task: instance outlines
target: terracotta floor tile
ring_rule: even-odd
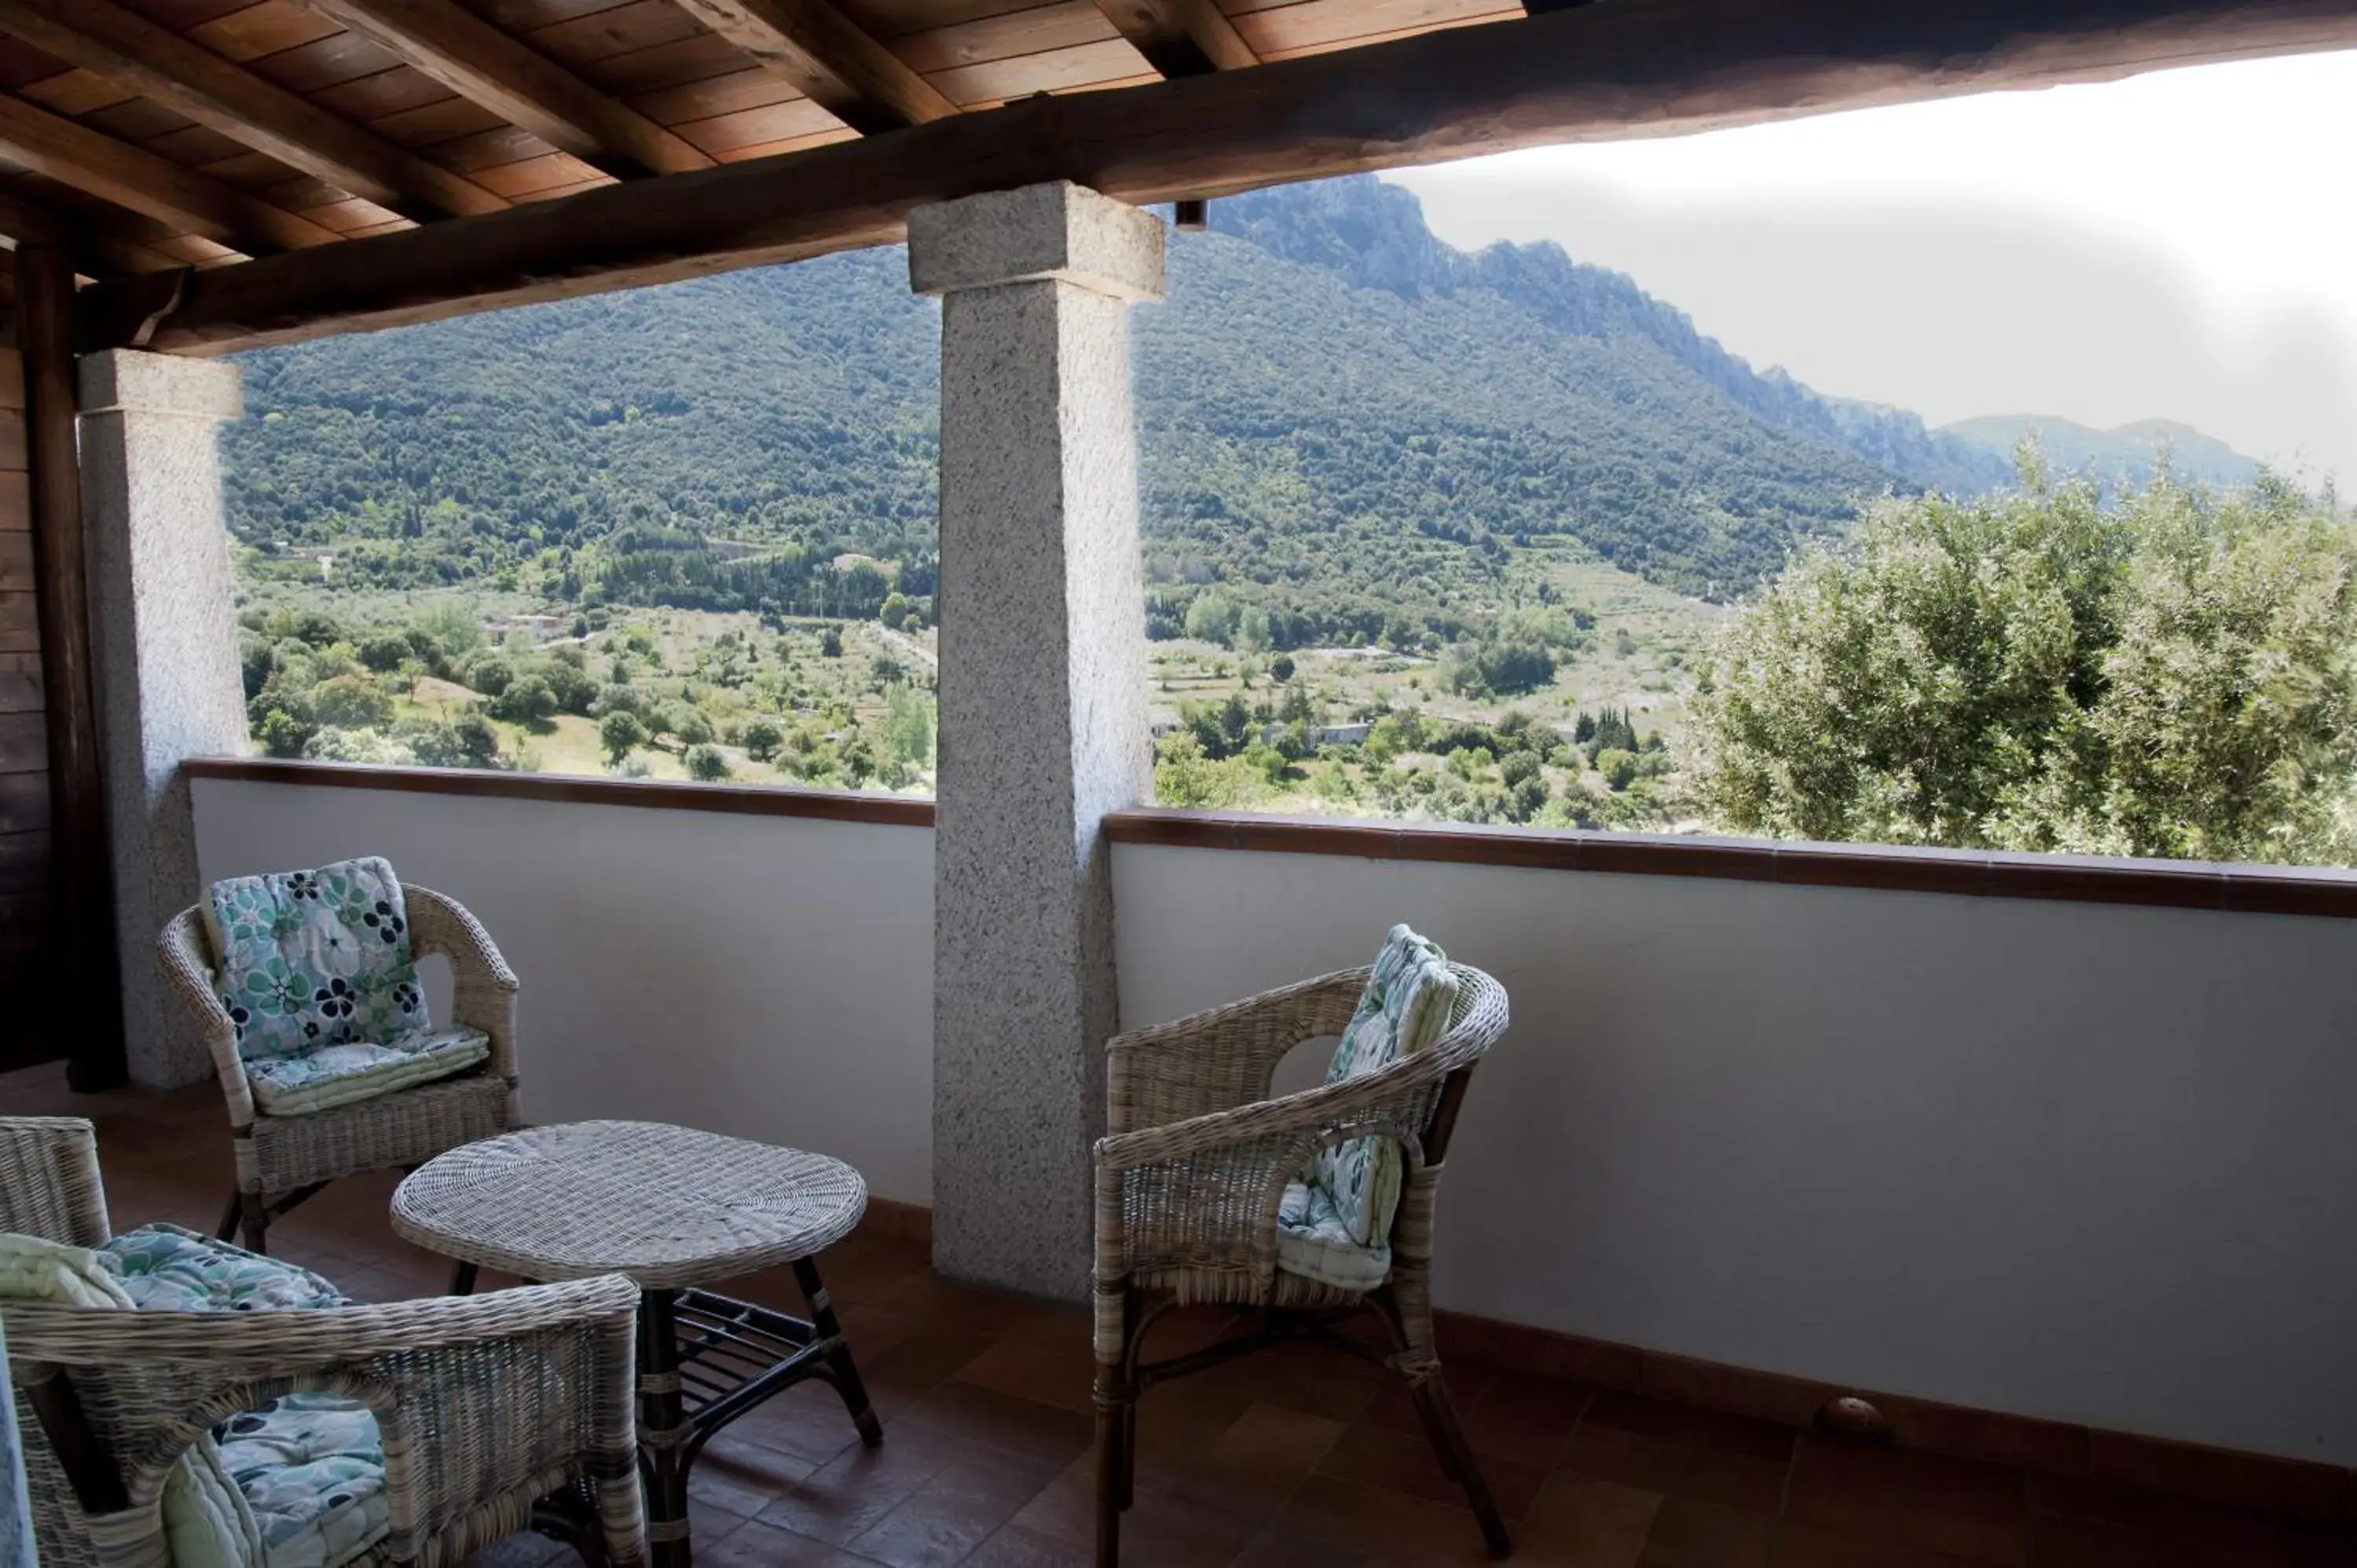
[[[1093,1413],[1093,1382],[1095,1364],[1085,1326],[1077,1326],[1055,1338],[1009,1334],[955,1372],[955,1380],[1085,1413]]]
[[[1886,1539],[1865,1538],[1786,1520],[1775,1526],[1770,1546],[1770,1560],[1776,1568],[1979,1568],[1973,1561],[1903,1545]]]
[[[2287,1542],[2279,1531],[2268,1530],[2240,1541],[2177,1533],[2165,1530],[2098,1524],[2077,1520],[2041,1517],[2032,1521],[2031,1561],[2040,1568],[2289,1568]]]
[[[1092,1568],[1093,1550],[1042,1537],[1018,1525],[1008,1525],[991,1536],[965,1562],[965,1568]]]
[[[1761,1515],[1683,1497],[1663,1498],[1640,1559],[1640,1568],[1766,1568],[1773,1520]]]
[[[1477,1452],[1544,1467],[1552,1466],[1598,1395],[1589,1385],[1531,1377],[1493,1377],[1469,1395],[1458,1394],[1459,1380],[1455,1368],[1446,1374],[1468,1439]]]
[[[2292,1568],[2357,1568],[2357,1520],[2330,1522],[2295,1520],[2287,1525],[2286,1555]]]
[[[1373,1561],[1368,1554],[1346,1547],[1273,1528],[1257,1532],[1232,1562],[1231,1568],[1364,1568]]]
[[[1318,1464],[1318,1473],[1453,1506],[1467,1507],[1464,1487],[1443,1473],[1431,1445],[1421,1431],[1403,1433],[1383,1430],[1362,1423],[1349,1429]],[[1479,1460],[1484,1479],[1503,1517],[1511,1520],[1525,1512],[1546,1476],[1539,1467],[1490,1455],[1480,1455]]]
[[[2019,1568],[2028,1562],[2028,1510],[2023,1479],[2018,1472],[1856,1440],[1833,1439],[1803,1434],[1787,1496],[1786,1516],[1797,1522],[1981,1562]]]
[[[895,1568],[952,1568],[1018,1515],[1056,1476],[1052,1466],[998,1449],[985,1454],[957,1456],[946,1462],[891,1509],[843,1544],[852,1552]]]
[[[783,1486],[805,1479],[818,1466],[812,1462],[751,1444],[738,1436],[733,1427],[716,1435],[701,1453],[690,1476],[690,1495],[728,1513],[748,1519],[759,1513]]]
[[[1141,1487],[1121,1519],[1122,1561],[1125,1568],[1186,1568],[1229,1562],[1258,1530],[1260,1520]],[[1093,1459],[1084,1458],[1060,1475],[1012,1520],[1013,1525],[1042,1539],[1082,1551],[1092,1546],[1097,1517]]]
[[[1272,1405],[1252,1405],[1225,1427],[1193,1444],[1157,1447],[1152,1440],[1153,1423],[1142,1418],[1138,1486],[1265,1523],[1293,1494],[1348,1429],[1340,1423]]]
[[[1367,1553],[1386,1563],[1470,1564],[1489,1562],[1477,1524],[1465,1509],[1439,1504],[1314,1473],[1277,1514],[1276,1528]]]
[[[1583,1422],[1562,1449],[1558,1467],[1652,1491],[1679,1495],[1772,1517],[1781,1510],[1790,1465],[1717,1449],[1695,1448],[1624,1430]]]
[[[944,1465],[970,1454],[993,1452],[924,1431],[888,1429],[885,1443],[872,1450],[856,1443],[802,1479],[781,1487],[757,1517],[765,1522],[838,1545],[873,1526],[924,1485]]]
[[[1595,1477],[1559,1472],[1549,1479],[1516,1529],[1515,1562],[1544,1564],[1551,1568],[1633,1568],[1641,1557],[1665,1499],[1660,1494]]]
[[[952,1380],[899,1408],[897,1418],[900,1425],[920,1427],[998,1449],[1015,1452],[1058,1470],[1091,1448],[1094,1440],[1094,1416]]]
[[[1777,1462],[1788,1461],[1793,1451],[1795,1430],[1789,1426],[1668,1403],[1655,1399],[1609,1391],[1598,1393],[1587,1410],[1581,1424],[1623,1431],[1682,1447],[1706,1449],[1743,1457]]]
[[[756,1520],[748,1520],[714,1541],[696,1540],[694,1543],[695,1568],[873,1568],[873,1560],[857,1556],[832,1545]],[[467,1568],[480,1568],[471,1562]]]

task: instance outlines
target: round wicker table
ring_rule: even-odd
[[[865,1181],[850,1165],[823,1155],[657,1123],[602,1120],[533,1128],[470,1144],[436,1157],[403,1180],[392,1202],[392,1227],[405,1239],[457,1261],[455,1292],[471,1291],[477,1269],[489,1266],[541,1283],[618,1272],[630,1275],[643,1292],[639,1320],[640,1442],[651,1544],[657,1565],[679,1568],[692,1561],[687,1518],[687,1473],[706,1441],[729,1422],[792,1384],[815,1377],[835,1387],[865,1443],[876,1445],[883,1435],[814,1263],[815,1255],[850,1232],[866,1209]],[[805,1320],[699,1288],[700,1283],[789,1264],[811,1311]]]

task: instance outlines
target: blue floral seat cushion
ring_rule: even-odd
[[[1279,1204],[1277,1265],[1288,1272],[1346,1289],[1370,1289],[1382,1283],[1390,1267],[1389,1237],[1401,1187],[1403,1155],[1395,1139],[1381,1134],[1342,1140],[1314,1155]],[[1324,1077],[1328,1085],[1377,1070],[1437,1042],[1445,1034],[1458,983],[1439,948],[1402,923],[1391,929]]]
[[[349,1299],[324,1277],[292,1263],[257,1254],[169,1223],[156,1223],[113,1238],[95,1250],[97,1259],[140,1310],[236,1311],[292,1310],[346,1305]]]
[[[224,1467],[246,1500],[262,1537],[264,1568],[335,1568],[360,1556],[385,1536],[389,1522],[382,1440],[375,1416],[361,1404],[317,1393],[293,1393],[231,1419],[214,1433]]]
[[[211,1552],[201,1563],[176,1560],[175,1568],[334,1568],[356,1559],[385,1536],[389,1522],[381,1434],[374,1416],[363,1404],[322,1394],[296,1392],[232,1417],[213,1432],[220,1467],[243,1498],[262,1550],[258,1563],[221,1563]],[[348,1298],[324,1277],[294,1264],[256,1254],[172,1224],[152,1224],[113,1238],[95,1251],[99,1263],[139,1309],[182,1311],[303,1310],[350,1305]],[[181,1556],[196,1542],[184,1532]]]
[[[485,1061],[490,1054],[489,1036],[477,1029],[419,1030],[382,1044],[355,1041],[322,1046],[303,1053],[247,1061],[247,1079],[258,1108],[269,1115],[300,1115],[353,1103],[461,1073]]]

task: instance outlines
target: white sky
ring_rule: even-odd
[[[2150,416],[2184,421],[2314,483],[2337,474],[2344,496],[2357,489],[2357,51],[2158,72],[2112,84],[1985,95],[1685,137],[1552,147],[1386,176],[1419,194],[1434,231],[1459,248],[1553,238],[1577,259],[1624,271],[1760,370],[1778,363],[1822,392],[1901,404],[1935,424],[1982,413],[2048,413],[2104,428]]]

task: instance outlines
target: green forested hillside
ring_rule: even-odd
[[[1164,629],[1207,583],[1268,609],[1283,643],[1321,639],[1446,641],[1512,601],[1521,545],[1567,534],[1611,563],[1693,596],[1732,596],[1780,564],[1795,538],[1846,523],[1861,498],[1963,470],[1907,416],[1845,427],[1829,403],[1782,378],[1756,376],[1622,277],[1573,265],[1550,246],[1461,256],[1430,238],[1406,193],[1361,178],[1215,203],[1220,232],[1172,236],[1169,301],[1135,312],[1151,577]],[[388,587],[478,582],[567,599],[863,615],[892,587],[920,598],[931,585],[938,307],[908,295],[901,253],[887,250],[247,356],[249,417],[227,437],[232,527],[261,552],[256,572],[339,582]],[[836,569],[845,553],[877,559],[878,568]]]

